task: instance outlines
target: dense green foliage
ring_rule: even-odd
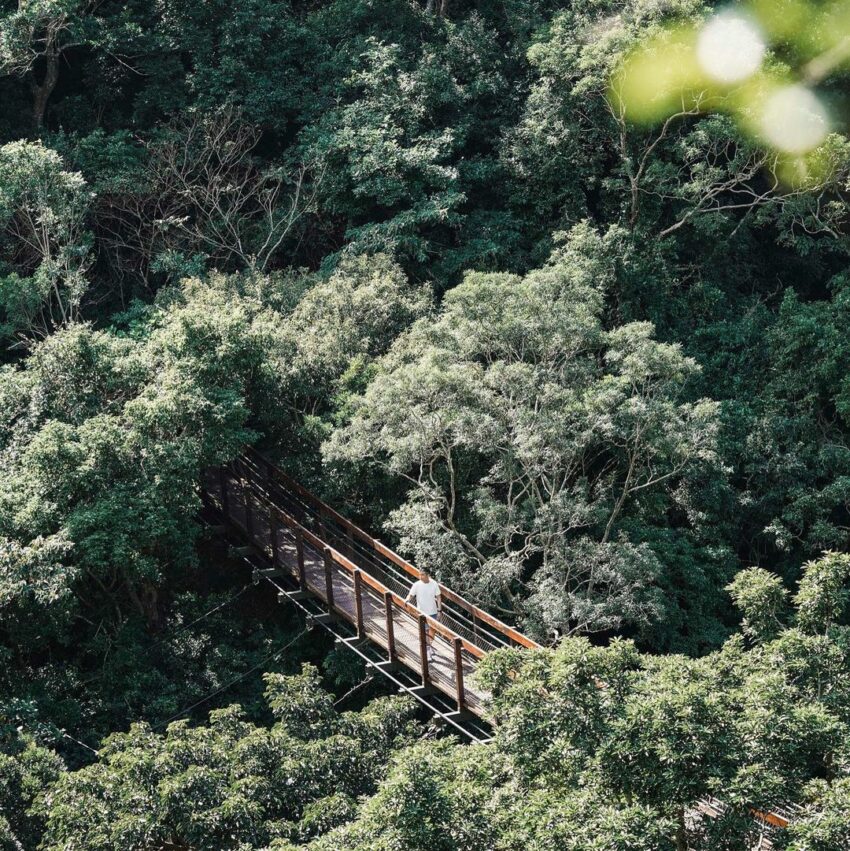
[[[482,676],[493,690],[493,711],[498,723],[496,744],[482,748],[446,748],[426,755],[416,749],[406,752],[396,763],[376,796],[363,806],[356,820],[309,847],[367,849],[493,848],[507,851],[573,849],[737,849],[756,846],[749,806],[754,799],[770,807],[792,799],[806,804],[777,847],[792,849],[844,848],[850,805],[842,772],[848,758],[848,628],[830,628],[826,620],[807,621],[801,590],[796,617],[772,639],[747,647],[740,635],[729,640],[720,651],[699,659],[642,656],[630,642],[618,641],[605,648],[593,647],[586,639],[565,639],[556,650],[532,654],[504,651],[489,658]],[[838,571],[827,562],[810,565],[805,576],[809,593],[834,599],[828,578],[848,568],[847,557]],[[720,819],[699,818],[689,808],[712,795],[721,795],[727,807]]]
[[[269,851],[678,850],[753,847],[759,830],[752,817],[752,806],[780,807],[793,799],[802,805],[788,830],[773,838],[776,846],[791,851],[844,848],[850,809],[845,775],[850,758],[850,627],[847,626],[849,557],[835,554],[808,565],[793,607],[785,613],[771,638],[731,637],[720,650],[699,659],[640,654],[633,644],[622,640],[594,648],[586,638],[566,638],[555,651],[498,651],[486,660],[481,675],[492,694],[496,739],[491,745],[467,746],[447,740],[417,743],[423,731],[400,698],[377,698],[358,712],[338,713],[309,665],[299,675],[267,675],[266,698],[275,722],[270,728],[248,722],[237,705],[210,713],[209,723],[191,728],[183,720],[170,725],[164,734],[141,722],[103,741],[96,763],[70,773],[45,749],[21,739],[5,762],[7,807],[14,830],[44,829],[44,848],[268,848]],[[773,604],[740,592],[754,577],[742,574],[736,583],[752,620]],[[725,809],[720,817],[707,818],[694,805],[721,795]]]
[[[610,242],[616,246],[623,234],[613,231],[604,242],[585,226],[577,226],[543,268],[520,278],[511,275],[472,273],[445,296],[440,316],[418,321],[379,364],[381,370],[355,408],[351,424],[335,433],[329,447],[330,458],[376,459],[414,484],[406,503],[390,519],[417,564],[426,565],[456,586],[516,617],[524,609],[532,629],[588,632],[654,622],[662,617],[657,584],[665,582],[663,567],[644,541],[651,536],[642,500],[656,518],[676,505],[676,488],[715,465],[717,405],[706,400],[683,402],[683,387],[699,368],[678,346],[656,342],[650,324],[635,322],[605,330],[601,320],[605,291],[613,275]],[[622,530],[621,513],[638,502],[629,531]],[[543,564],[529,576],[528,564],[538,558]]]
[[[315,669],[306,668],[299,676],[267,675],[266,698],[276,723],[270,727],[258,727],[245,721],[237,705],[211,713],[209,726],[190,728],[183,721],[170,725],[165,736],[156,735],[147,724],[133,725],[128,733],[114,734],[103,743],[98,764],[61,776],[43,809],[46,825],[44,848],[104,849],[137,847],[250,848],[285,839],[304,840],[351,817],[357,795],[372,791],[390,750],[412,742],[417,731],[408,703],[392,698],[377,700],[359,713],[336,714],[329,695],[319,688]]]
[[[665,100],[659,121],[632,125],[610,87],[634,47],[661,44],[673,25],[697,26],[716,6],[707,0],[505,0],[244,0],[102,0],[0,0],[0,579],[0,848],[161,849],[565,849],[745,848],[751,807],[803,806],[775,848],[835,851],[850,845],[850,753],[847,636],[850,594],[850,294],[847,235],[850,146],[840,119],[848,82],[840,58],[812,70],[817,48],[776,25],[765,62],[778,77],[816,72],[820,93],[834,104],[833,130],[805,162],[807,181],[786,183],[778,154],[735,110]],[[297,477],[460,591],[555,648],[486,661],[496,736],[486,748],[440,740],[337,650],[332,650],[246,577],[200,520],[202,475],[256,443]],[[694,806],[707,795],[723,799],[723,817],[700,820]],[[794,20],[806,3],[760,3]],[[332,703],[354,686],[357,705],[340,715]]]

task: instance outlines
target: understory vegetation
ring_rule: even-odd
[[[695,26],[716,11],[708,0],[504,0],[242,0],[101,0],[0,0],[0,621],[0,850],[673,851],[756,848],[764,812],[791,814],[788,827],[770,834],[775,850],[840,851],[850,847],[850,150],[838,118],[795,183],[770,144],[715,101],[634,124],[611,96],[610,81],[636,47],[662,37],[668,24]],[[256,446],[306,486],[452,588],[538,641],[544,649],[491,653],[478,673],[491,698],[492,741],[471,746],[449,736],[252,579],[203,519],[202,474]],[[776,33],[766,62],[786,77],[811,56]],[[837,61],[820,78],[836,117],[847,104],[846,75]]]

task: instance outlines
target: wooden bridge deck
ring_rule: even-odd
[[[404,600],[419,572],[409,563],[338,514],[255,452],[248,453],[230,466],[208,473],[204,484],[208,499],[266,560],[271,571],[281,574],[321,603],[326,612],[353,625],[358,638],[384,650],[389,666],[401,666],[417,675],[424,690],[436,690],[453,701],[458,713],[484,717],[487,695],[472,677],[478,661],[487,651],[501,647],[538,647],[533,641],[441,585],[444,612],[437,620],[424,616]]]

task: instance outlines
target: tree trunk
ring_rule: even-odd
[[[149,632],[157,632],[161,624],[160,620],[158,590],[151,582],[143,581],[138,588],[129,580],[127,586],[129,596],[140,615],[144,616]]]
[[[59,54],[52,45],[45,56],[46,66],[44,76],[40,84],[33,82],[31,88],[33,97],[32,110],[32,117],[34,129],[38,132],[43,128],[45,114],[48,101],[57,84],[59,75]]]
[[[687,834],[685,822],[685,810],[683,808],[679,810],[678,817],[678,821],[675,838],[675,842],[677,851],[688,851],[688,847]]]

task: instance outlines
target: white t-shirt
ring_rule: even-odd
[[[440,585],[431,577],[427,583],[420,580],[418,580],[412,584],[408,597],[414,597],[416,606],[423,614],[430,616],[434,616],[438,613],[437,606],[437,598],[440,594]]]

